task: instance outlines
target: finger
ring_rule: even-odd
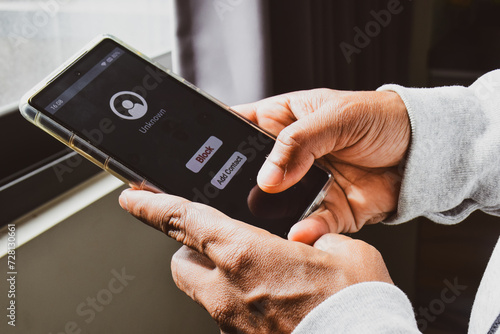
[[[329,233],[324,235],[315,242],[313,247],[328,253],[335,255],[344,252],[346,243],[353,239],[347,236],[340,234]]]
[[[336,133],[337,127],[332,126],[331,113],[325,113],[318,111],[298,120],[285,128],[281,131],[272,150],[258,174],[257,181],[262,190],[271,193],[275,193],[283,191],[295,184],[304,176],[313,164],[315,160],[331,152],[335,146],[337,134]]]
[[[235,111],[239,114],[251,121],[255,123],[257,123],[258,122],[257,117],[257,110],[258,102],[255,103],[243,104],[231,107],[231,109]]]
[[[336,181],[331,186],[321,206],[307,218],[295,224],[291,229],[288,235],[289,240],[305,243],[311,245],[324,234],[331,233],[336,233],[355,232],[358,230],[355,224],[355,219],[349,203],[343,190]]]
[[[275,118],[278,114],[287,114],[285,119],[291,119],[290,123],[296,119],[289,107],[289,101],[298,93],[291,93],[287,94],[279,95],[260,100],[252,103],[242,104],[231,107],[235,112],[258,124],[264,120],[268,118],[272,119]],[[279,117],[284,115],[278,115]]]
[[[325,210],[320,213],[316,214],[301,221],[295,224],[290,230],[288,234],[288,240],[300,242],[311,245],[324,234],[330,233],[330,229],[328,221],[333,219],[331,211]]]
[[[288,100],[288,96],[278,96],[259,101],[257,102],[243,105],[235,106],[232,109],[238,113],[273,135],[276,136],[287,126],[294,122],[297,118],[284,101]]]
[[[394,168],[381,168],[377,170],[364,171],[363,169],[340,163],[336,163],[334,168],[331,169],[336,183],[340,185],[350,206],[354,219],[353,226],[355,230],[342,230],[342,232],[355,232],[368,224],[374,224],[382,221],[388,217],[392,212],[396,210],[399,194],[400,182],[401,178],[398,173],[394,173]]]
[[[120,197],[120,205],[137,218],[187,246],[207,256],[216,264],[225,263],[230,254],[235,254],[237,249],[243,249],[244,245],[251,243],[258,243],[260,239],[270,235],[268,232],[232,219],[212,208],[202,204],[194,203],[179,197],[165,194],[154,194],[146,191],[130,190],[123,191]]]
[[[204,307],[207,299],[214,289],[216,274],[214,273],[215,265],[209,258],[201,254],[186,246],[182,246],[174,255],[171,262],[172,277],[178,288],[184,292],[195,301]]]

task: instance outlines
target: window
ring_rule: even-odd
[[[171,50],[171,1],[157,0],[77,0],[0,0],[0,62],[0,107],[18,101],[22,94],[42,79],[69,57],[80,49],[94,37],[103,33],[109,33],[115,35],[151,57],[159,55]]]
[[[24,93],[49,74],[63,62],[78,51],[97,35],[105,33],[114,35],[147,55],[158,59],[167,66],[172,45],[173,5],[171,0],[0,0],[0,152],[2,159],[0,166],[0,202],[9,203],[9,208],[0,218],[0,226],[7,223],[66,191],[99,172],[99,169],[23,119],[17,109],[17,103]],[[60,170],[71,171],[61,174]]]

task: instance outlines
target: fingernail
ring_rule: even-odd
[[[127,194],[128,190],[124,190],[119,197],[119,202],[120,206],[125,210],[128,211],[128,205]]]
[[[295,240],[295,235],[299,229],[299,225],[298,227],[297,224],[294,224],[289,231],[287,235],[287,239],[293,241]]]
[[[257,179],[259,184],[269,187],[275,187],[279,185],[283,182],[284,178],[284,172],[272,162],[266,161],[260,170]]]

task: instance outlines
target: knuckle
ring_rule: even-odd
[[[378,260],[382,258],[381,253],[373,246],[361,240],[352,240],[351,244],[350,242],[351,253],[356,255],[356,259],[357,258],[361,261],[365,261],[364,259]]]
[[[210,315],[221,328],[222,329],[229,329],[233,327],[232,324],[236,315],[236,311],[231,302],[227,299],[223,299],[213,306],[213,309],[209,310]]]
[[[381,222],[386,219],[389,215],[389,213],[382,212],[377,214],[376,214],[367,220],[364,224],[365,225],[370,225],[375,224]]]
[[[250,269],[251,266],[255,257],[253,254],[253,247],[246,243],[240,243],[232,247],[231,247],[223,257],[223,261],[221,261],[221,268],[223,268],[226,274],[230,276],[240,276]]]
[[[318,121],[321,117],[321,113],[318,113],[316,117],[308,120],[304,119],[294,123],[294,124],[283,129],[278,136],[276,140],[278,146],[282,152],[289,159],[300,158],[313,159],[318,159],[331,150],[331,140],[327,133],[330,130],[322,124],[329,122]]]
[[[297,126],[290,126],[283,129],[280,133],[277,138],[277,143],[281,145],[285,148],[291,150],[298,150],[301,146],[301,141],[303,140],[303,136],[300,130]]]
[[[349,241],[348,245],[349,245],[348,247],[358,251],[363,251],[372,246],[365,242],[365,241],[357,239],[353,239]]]
[[[189,219],[190,211],[189,206],[189,202],[185,201],[181,201],[176,203],[157,212],[158,220],[160,223],[159,229],[164,233],[168,235],[178,241],[183,242],[186,237],[185,228],[185,222]]]
[[[278,166],[286,170],[288,165],[292,161],[303,161],[299,158],[303,153],[303,145],[304,141],[301,134],[297,130],[292,127],[287,127],[281,131],[276,140],[275,148],[273,149],[276,153],[270,155],[269,159]]]
[[[227,219],[227,217],[218,211],[217,211],[212,208],[202,204],[197,203],[193,203],[190,207],[191,220],[199,223],[203,221],[207,221],[207,224],[193,224],[189,227],[190,231],[189,235],[196,236],[196,249],[203,254],[207,253],[208,249],[213,248],[220,240],[222,235],[230,237],[232,234],[225,224],[212,223]],[[187,235],[185,241],[189,241]]]

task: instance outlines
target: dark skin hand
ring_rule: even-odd
[[[134,216],[185,245],[172,258],[172,273],[177,286],[206,309],[219,325],[222,333],[290,333],[307,314],[322,302],[339,291],[355,284],[373,281],[392,283],[384,263],[378,251],[366,243],[336,233],[355,232],[365,225],[379,222],[396,209],[400,185],[400,175],[397,169],[404,159],[410,140],[410,124],[405,106],[397,94],[390,92],[343,92],[322,89],[282,95],[251,104],[234,107],[237,111],[277,136],[277,141],[258,178],[259,187],[268,192],[279,192],[293,185],[304,175],[315,160],[320,159],[336,178],[319,210],[293,227],[286,241],[263,230],[228,217],[213,208],[170,195],[134,190],[125,190],[120,197],[120,205]]]
[[[210,207],[170,195],[134,190],[125,190],[120,197],[120,204],[134,216],[185,245],[172,258],[172,275],[177,286],[206,309],[218,324],[222,333],[290,333],[309,312],[333,294],[353,284],[370,281],[392,282],[379,252],[371,246],[361,241],[337,234],[325,234],[312,246],[282,239],[263,230],[232,219]]]
[[[295,92],[270,98],[254,103],[234,107],[235,110],[268,131],[277,136],[277,142],[258,176],[258,185],[266,192],[275,193],[285,190],[302,178],[317,158],[334,175],[334,182],[319,210],[311,216],[295,225],[288,236],[288,239],[313,244],[322,234],[356,232],[366,224],[372,224],[380,222],[396,210],[401,178],[400,167],[409,146],[411,129],[405,105],[399,96],[393,92],[348,92],[325,89],[318,89],[309,91]]]

